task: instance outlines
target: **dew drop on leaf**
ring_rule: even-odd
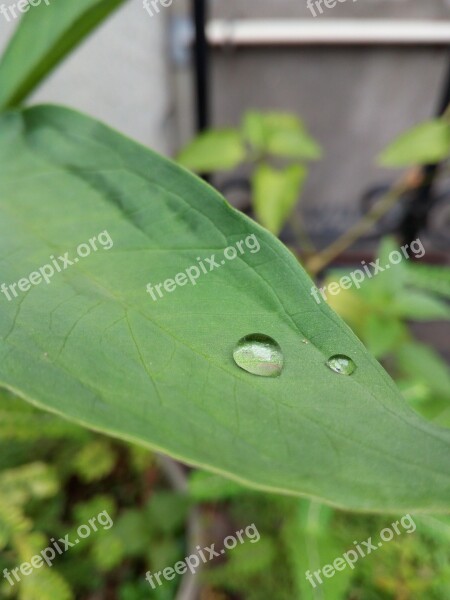
[[[233,357],[237,365],[244,370],[252,374],[267,377],[276,377],[280,375],[283,367],[284,360],[281,348],[275,340],[267,335],[257,333],[248,335],[239,340],[233,352]]]
[[[333,371],[339,374],[346,375],[350,375],[356,370],[356,366],[352,359],[344,355],[335,355],[330,357],[326,364]]]

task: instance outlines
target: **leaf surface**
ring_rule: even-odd
[[[0,285],[17,282],[67,252],[73,261],[81,245],[106,232],[114,246],[103,246],[39,284],[9,300],[0,293],[0,384],[33,404],[100,431],[141,444],[257,488],[317,498],[348,509],[383,511],[448,511],[450,494],[449,431],[426,422],[408,407],[393,382],[343,322],[324,302],[318,304],[311,295],[312,282],[292,255],[277,239],[228,205],[217,192],[187,171],[89,118],[66,109],[44,106],[0,117]],[[253,376],[234,365],[232,352],[240,337],[258,332],[275,338],[284,353],[284,369],[278,378]],[[164,296],[155,301],[145,289],[149,281],[155,286],[201,263],[208,267],[194,282],[160,288]],[[334,354],[345,354],[353,360],[357,369],[351,376],[337,375],[324,364]],[[245,249],[232,260],[226,248],[238,248]],[[211,271],[206,259],[213,256],[218,265]]]

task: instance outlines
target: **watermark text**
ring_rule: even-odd
[[[203,548],[199,546],[196,547],[197,552],[188,556],[182,561],[177,562],[173,567],[167,567],[161,571],[152,573],[148,571],[145,578],[154,590],[157,586],[161,586],[164,582],[162,578],[168,581],[173,580],[178,575],[184,575],[188,570],[194,575],[201,565],[225,554],[227,550],[233,550],[239,544],[245,544],[246,538],[252,543],[257,543],[260,539],[260,535],[254,523],[240,530],[233,535],[227,536],[223,542],[224,548],[215,550],[215,543]]]
[[[56,274],[79,262],[80,258],[85,258],[90,255],[92,251],[96,252],[99,248],[99,246],[105,250],[109,250],[113,245],[113,241],[109,233],[105,230],[89,240],[89,243],[83,243],[78,246],[76,250],[77,256],[72,259],[69,258],[69,252],[65,252],[63,255],[56,257],[54,255],[50,256],[51,263],[45,264],[36,271],[32,272],[29,276],[21,279],[17,282],[9,284],[2,283],[0,286],[0,292],[6,297],[9,302],[18,297],[20,292],[24,293],[30,290],[32,286],[36,286],[43,282],[50,284],[52,277]]]
[[[21,581],[22,576],[28,576],[36,569],[43,567],[45,563],[49,567],[53,567],[53,562],[58,555],[61,555],[80,542],[80,538],[83,539],[89,537],[92,532],[98,531],[97,523],[105,530],[110,529],[113,525],[113,521],[105,509],[96,516],[89,519],[89,525],[84,524],[77,527],[77,533],[78,537],[72,541],[69,540],[69,533],[57,540],[51,537],[52,544],[37,554],[31,557],[29,562],[23,562],[19,567],[9,570],[6,567],[3,571],[3,576],[8,582],[12,586]]]
[[[334,296],[339,294],[343,290],[347,290],[354,286],[359,289],[362,283],[366,278],[371,278],[383,272],[388,270],[393,266],[398,265],[402,260],[410,258],[409,249],[415,258],[422,258],[425,254],[425,249],[420,239],[417,239],[409,245],[407,244],[401,247],[401,252],[397,250],[392,251],[389,255],[387,265],[381,266],[379,258],[367,265],[365,261],[360,262],[364,269],[357,269],[336,281],[322,287],[318,288],[314,286],[311,289],[311,294],[319,305],[323,299],[327,302],[327,293]]]
[[[216,254],[211,255],[209,258],[197,258],[198,264],[190,266],[182,272],[175,275],[173,279],[167,279],[163,282],[153,286],[151,283],[147,283],[146,290],[155,302],[164,296],[163,288],[166,293],[173,293],[179,285],[181,288],[189,283],[195,287],[199,278],[226,264],[227,261],[231,261],[244,254],[248,250],[253,254],[259,252],[260,248],[259,242],[255,234],[251,234],[243,240],[238,241],[235,245],[227,247],[223,252],[223,257],[216,258]]]
[[[333,577],[337,571],[342,571],[348,567],[353,570],[357,561],[361,558],[363,558],[382,547],[384,542],[389,542],[393,540],[395,535],[399,536],[405,531],[409,534],[416,530],[416,525],[411,516],[407,514],[400,519],[392,523],[390,527],[385,528],[379,533],[381,541],[373,542],[371,537],[360,543],[353,541],[355,548],[350,549],[341,556],[335,559],[332,564],[328,564],[313,572],[309,570],[305,573],[306,578],[313,588],[317,588],[317,584],[324,584],[322,577],[329,578]]]

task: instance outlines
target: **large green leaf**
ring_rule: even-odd
[[[24,15],[11,41],[0,62],[0,110],[19,105],[49,73],[75,46],[125,0],[43,0],[38,6],[29,6],[29,10]]]
[[[228,205],[212,188],[186,171],[87,117],[57,107],[38,107],[19,113],[9,113],[0,118],[0,283],[15,283],[66,251],[73,260],[76,248],[106,230],[115,244],[107,251],[102,248],[90,255],[10,301],[0,294],[0,384],[33,404],[100,431],[135,442],[262,489],[310,496],[346,508],[382,511],[421,510],[448,511],[450,494],[450,432],[425,422],[406,405],[393,382],[336,314],[323,302],[318,304],[310,294],[312,283],[293,256],[277,239]],[[284,369],[279,377],[258,377],[236,367],[231,356],[237,340],[249,333],[262,333],[274,337],[284,351]],[[213,254],[220,267],[154,301],[146,291],[147,284],[163,282]],[[351,376],[336,374],[325,365],[328,358],[340,352],[352,358],[357,368]],[[224,249],[244,241],[249,242],[235,260],[224,260]]]

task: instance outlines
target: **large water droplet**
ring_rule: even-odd
[[[346,375],[350,375],[356,370],[356,366],[352,359],[344,355],[334,355],[326,363],[329,368],[335,372],[339,374]]]
[[[284,361],[282,351],[277,342],[272,338],[263,334],[251,334],[240,339],[233,353],[234,360],[239,367],[248,372],[257,375],[267,377],[275,377],[281,374]]]

